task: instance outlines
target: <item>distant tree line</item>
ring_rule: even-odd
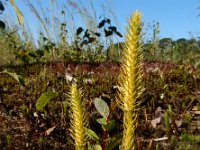
[[[163,39],[159,39],[156,43],[152,41],[149,41],[144,43],[142,48],[144,55],[145,62],[146,61],[154,61],[165,62],[184,63],[193,63],[193,64],[199,61],[200,59],[200,39],[193,38],[189,39],[182,38],[175,40],[174,40],[171,38],[161,38]],[[119,53],[120,53],[124,46],[124,43],[122,42],[113,44],[109,47],[111,54],[114,57],[119,57]]]

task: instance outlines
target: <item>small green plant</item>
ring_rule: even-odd
[[[21,107],[21,110],[24,115],[27,115],[29,113],[29,109],[24,103]]]
[[[199,142],[200,140],[200,135],[195,135],[183,133],[181,136],[182,140],[185,141],[195,142]]]
[[[176,124],[173,123],[174,121],[174,119],[172,109],[170,105],[169,104],[168,109],[164,114],[164,121],[166,134],[168,138],[168,141],[171,142],[172,136],[172,130],[170,121],[170,119],[173,124],[174,125]]]
[[[141,69],[142,65],[141,60],[142,60],[142,56],[140,51],[141,45],[140,41],[142,28],[141,15],[139,12],[136,12],[130,20],[129,25],[130,26],[127,37],[126,47],[124,51],[124,56],[122,60],[122,70],[120,84],[121,85],[120,90],[120,98],[119,102],[121,107],[124,112],[124,131],[123,135],[122,148],[126,150],[131,150],[134,146],[134,134],[137,124],[137,113],[139,106],[138,106],[140,102],[136,101],[140,96],[143,90],[141,83],[142,73]],[[75,142],[76,149],[84,149],[85,143],[87,143],[83,140],[83,136],[85,136],[85,130],[83,127],[85,117],[83,112],[82,114],[82,107],[80,101],[81,96],[77,89],[76,85],[72,85],[70,94],[71,104],[71,111],[72,109],[71,115],[72,123],[71,128],[72,136]],[[110,111],[108,106],[103,100],[99,99],[95,99],[95,107],[103,117],[96,120],[99,124],[100,123],[104,132],[103,135],[103,142],[100,147],[104,150],[110,148],[114,148],[121,138],[120,136],[113,138],[114,140],[108,144],[108,138],[109,136],[108,131],[115,127],[115,121],[110,119]],[[80,28],[80,31],[76,34],[79,35],[84,29]],[[88,32],[86,29],[85,34]],[[105,22],[102,23],[102,27]],[[89,39],[90,41],[90,37],[86,37]],[[112,34],[110,30],[110,35]],[[95,136],[94,132],[92,132]],[[79,124],[75,123],[78,122]]]
[[[95,98],[94,103],[96,110],[104,117],[96,119],[96,120],[100,125],[101,123],[102,131],[102,137],[101,142],[100,142],[100,138],[92,138],[98,143],[100,143],[101,144],[97,144],[101,147],[102,150],[111,150],[118,146],[121,140],[122,136],[122,134],[118,134],[112,137],[109,134],[109,132],[113,130],[115,127],[115,120],[111,118],[112,114],[112,113],[108,105],[103,99],[99,98]],[[95,134],[93,135],[96,135],[96,133],[94,132]],[[94,146],[93,144],[92,146]],[[90,135],[91,137],[91,134]]]

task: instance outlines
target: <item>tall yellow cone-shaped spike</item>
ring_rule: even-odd
[[[71,87],[70,96],[69,94],[70,100],[70,111],[71,125],[70,132],[71,130],[71,135],[74,140],[75,149],[78,150],[84,150],[86,147],[87,138],[86,135],[86,126],[87,128],[86,114],[85,107],[83,102],[81,99],[82,96],[81,91],[78,90],[76,84],[73,84]]]
[[[123,150],[134,150],[135,130],[137,126],[137,122],[138,110],[140,102],[139,103],[138,99],[141,94],[143,90],[143,87],[141,83],[142,75],[142,63],[141,44],[141,40],[140,42],[141,36],[142,24],[141,17],[141,13],[137,12],[133,13],[129,21],[129,26],[127,29],[128,34],[126,36],[126,40],[125,47],[123,51],[122,64],[122,70],[121,70],[119,86],[120,87],[119,92],[119,100],[118,98],[119,105],[123,111],[123,123],[124,129],[123,133],[122,144],[121,146]]]

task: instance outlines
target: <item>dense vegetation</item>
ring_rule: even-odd
[[[120,39],[124,37],[110,18],[103,17],[95,21],[85,15],[85,19],[89,22],[93,21],[93,26],[75,27],[74,33],[70,35],[66,22],[60,21],[57,35],[53,39],[49,35],[49,30],[48,25],[42,18],[37,7],[27,0],[27,5],[36,15],[44,30],[39,33],[38,43],[35,42],[24,26],[23,15],[14,0],[6,1],[1,0],[0,3],[0,17],[5,15],[4,12],[7,8],[5,4],[11,4],[15,10],[19,25],[18,27],[14,27],[6,20],[0,19],[0,135],[0,147],[3,149],[74,149],[74,134],[71,138],[71,131],[78,132],[71,128],[70,120],[73,118],[73,110],[77,110],[74,104],[80,99],[84,108],[83,114],[87,116],[86,126],[87,148],[93,150],[104,150],[119,149],[123,135],[123,115],[125,111],[118,106],[119,83],[119,79],[122,68],[121,64],[125,47],[125,42],[115,42],[115,38]],[[137,120],[134,127],[135,128],[133,144],[137,150],[146,149],[186,149],[197,150],[199,146],[200,136],[200,71],[199,67],[200,63],[200,40],[195,38],[187,39],[182,38],[175,40],[168,38],[159,39],[159,23],[153,22],[152,29],[152,38],[146,40],[140,39],[142,45],[141,49],[143,57],[143,64],[141,69],[142,75],[142,83],[144,90],[137,100],[141,103],[137,109]],[[69,1],[72,7],[77,7],[80,11],[80,16],[85,7],[73,1]],[[73,93],[76,94],[74,103],[69,103],[73,98]],[[61,10],[60,15],[65,17],[65,11]],[[76,88],[81,90],[80,95],[76,93]],[[66,37],[71,36],[71,41]],[[77,121],[71,122],[75,125]],[[75,81],[77,86],[74,86]],[[52,1],[49,2],[53,5]]]

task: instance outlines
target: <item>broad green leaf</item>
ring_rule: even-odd
[[[8,74],[9,75],[15,79],[20,85],[25,86],[25,82],[24,79],[21,75],[17,75],[15,72],[9,72],[6,70],[0,73],[2,73]]]
[[[43,93],[38,99],[36,104],[36,108],[37,110],[41,110],[48,104],[50,100],[58,96],[58,93],[50,91],[49,92]]]
[[[109,107],[105,101],[99,98],[95,98],[94,103],[95,107],[100,114],[105,118],[107,118],[108,117],[110,112]]]
[[[92,139],[97,142],[100,140],[99,136],[92,130],[87,128],[86,131],[87,129],[87,133],[88,137]]]
[[[115,120],[110,120],[107,122],[106,123],[106,118],[99,118],[95,120],[102,125],[102,129],[105,131],[111,131],[115,126]]]
[[[97,122],[102,125],[107,125],[106,118],[100,118],[96,119]]]

